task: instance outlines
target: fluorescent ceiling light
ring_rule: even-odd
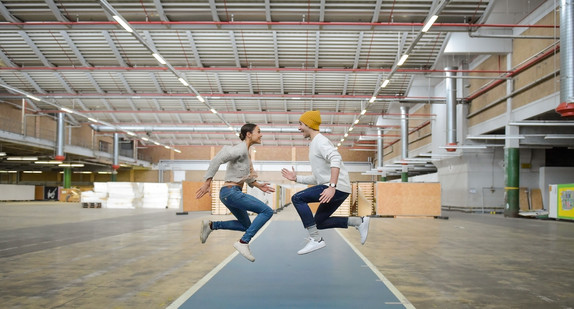
[[[381,86],[381,88],[384,88],[389,84],[390,80],[386,79],[388,80],[385,80]]]
[[[93,118],[89,117],[88,116],[88,120],[92,122],[97,122],[99,121]]]
[[[152,53],[152,56],[161,64],[167,64],[167,63],[164,58],[160,55],[156,53]]]
[[[175,152],[180,153],[181,153],[181,150],[177,149],[174,149]]]
[[[354,124],[358,124],[360,120],[358,119],[357,118],[354,122]]]
[[[212,108],[212,109],[209,110],[214,114],[217,114],[217,111],[216,110]]]
[[[403,65],[405,61],[406,61],[409,56],[408,54],[406,54],[402,55],[402,56],[397,64],[397,66],[399,66]]]
[[[38,164],[62,164],[62,161],[36,161],[33,163]]]
[[[127,134],[131,136],[136,136],[136,134],[135,133],[130,131],[126,131]]]
[[[370,100],[369,99],[369,103],[373,103],[376,99],[376,96],[372,96]]]
[[[67,164],[60,164],[57,166],[62,167],[84,167],[84,164],[74,163],[76,164],[65,163]]]
[[[200,95],[197,95],[196,97],[201,103],[205,103],[205,99]]]
[[[34,161],[38,160],[38,157],[35,157],[32,156],[28,157],[6,157],[6,160],[11,161]]]
[[[70,109],[63,107],[61,107],[60,110],[64,112],[70,113],[74,113],[74,111]]]
[[[6,156],[6,153],[4,152],[0,152],[0,156]]]
[[[23,173],[32,174],[39,174],[43,172],[41,171],[23,171]]]
[[[439,148],[444,149],[485,149],[488,147],[485,145],[461,145],[459,146],[453,145],[451,146],[439,146]],[[501,146],[503,146],[502,144]]]
[[[515,136],[497,135],[483,135],[479,136],[468,136],[465,138],[469,139],[488,140],[497,140],[516,139],[523,139],[526,137],[522,136]]]
[[[433,15],[427,22],[422,29],[421,32],[426,33],[431,27],[437,19],[438,17],[438,15]]]
[[[122,17],[115,15],[111,16],[127,31],[131,33],[133,30],[130,26]]]
[[[0,171],[0,173],[17,173],[17,171]]]
[[[361,115],[364,115],[365,114],[367,110],[365,109],[364,108],[361,112]]]
[[[179,77],[178,80],[185,86],[189,86],[189,84],[186,80],[181,77]]]
[[[32,95],[28,94],[26,94],[27,97],[34,100],[39,101],[41,101],[41,99]]]
[[[574,139],[574,135],[572,134],[549,134],[545,136],[544,139]]]
[[[144,141],[148,141],[150,140],[146,137],[145,137],[140,138]]]

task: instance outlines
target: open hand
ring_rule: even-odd
[[[285,168],[284,167],[281,171],[283,177],[287,179],[292,181],[296,181],[297,177],[297,175],[295,171],[293,166],[291,171]]]

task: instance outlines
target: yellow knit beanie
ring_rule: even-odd
[[[317,131],[319,130],[319,126],[321,123],[320,111],[308,111],[301,115],[301,116],[299,120],[310,128]]]

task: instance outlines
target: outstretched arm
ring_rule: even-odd
[[[196,199],[199,199],[205,195],[205,194],[210,192],[211,185],[212,181],[212,178],[208,178],[204,183],[196,192]]]

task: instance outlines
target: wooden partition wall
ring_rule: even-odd
[[[440,183],[399,183],[377,182],[376,187],[377,215],[386,216],[441,216],[441,190]]]

